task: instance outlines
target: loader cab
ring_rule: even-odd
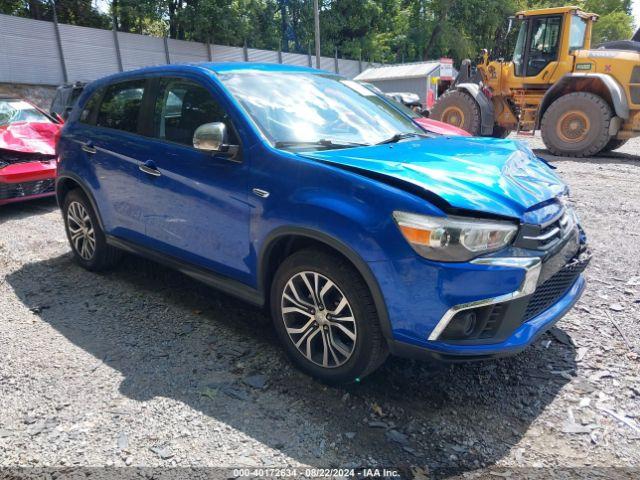
[[[573,62],[572,53],[577,50],[590,48],[591,26],[595,16],[590,14],[586,14],[575,7],[565,7],[563,8],[551,8],[521,12],[516,15],[516,28],[518,32],[512,58],[513,68],[513,76],[520,82],[530,85],[538,85],[543,86],[553,83],[562,75],[572,70]]]

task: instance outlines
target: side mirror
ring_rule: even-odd
[[[207,123],[200,126],[195,130],[193,138],[193,146],[199,150],[216,152],[221,151],[227,142],[227,132],[226,125],[221,122],[214,122],[212,123]]]

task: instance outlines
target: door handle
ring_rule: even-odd
[[[157,177],[161,176],[161,173],[157,168],[155,164],[156,163],[151,160],[147,160],[146,162],[140,164],[139,166],[139,170],[149,175]]]
[[[91,141],[82,144],[81,149],[85,152],[91,154],[95,154],[96,152],[96,150]]]
[[[256,196],[263,198],[268,198],[270,194],[268,191],[257,188],[253,188],[252,191]]]

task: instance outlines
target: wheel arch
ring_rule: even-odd
[[[346,259],[358,272],[371,292],[378,315],[381,329],[385,339],[392,339],[392,332],[385,301],[378,283],[367,263],[351,248],[339,240],[322,232],[311,229],[299,227],[280,227],[271,233],[265,240],[259,253],[258,264],[258,274],[259,290],[263,293],[265,300],[265,306],[269,308],[270,291],[275,272],[284,259],[293,253],[303,248],[314,246],[325,249]]]
[[[463,91],[472,97],[480,108],[481,120],[481,134],[489,136],[492,135],[495,121],[495,114],[493,105],[491,101],[484,93],[478,84],[472,83],[461,83],[456,85],[456,89]]]
[[[62,210],[64,199],[69,192],[76,189],[80,189],[89,200],[98,220],[100,228],[104,231],[104,225],[94,197],[93,196],[90,189],[85,186],[83,181],[78,177],[72,174],[68,174],[57,175],[55,193],[58,205]]]
[[[618,117],[625,120],[629,118],[629,108],[626,96],[623,88],[614,78],[609,75],[596,73],[586,74],[579,74],[571,73],[565,75],[545,93],[540,105],[538,117],[536,123],[536,129],[540,128],[541,122],[544,115],[551,104],[556,100],[566,94],[576,92],[585,92],[592,93],[601,97],[606,101]]]

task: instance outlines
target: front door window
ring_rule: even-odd
[[[226,124],[228,133],[233,144],[238,143],[234,130],[225,112],[209,91],[203,86],[185,79],[162,79],[160,93],[157,98],[154,114],[154,136],[160,139],[188,146],[193,146],[193,137],[196,129],[205,123],[222,122]]]

